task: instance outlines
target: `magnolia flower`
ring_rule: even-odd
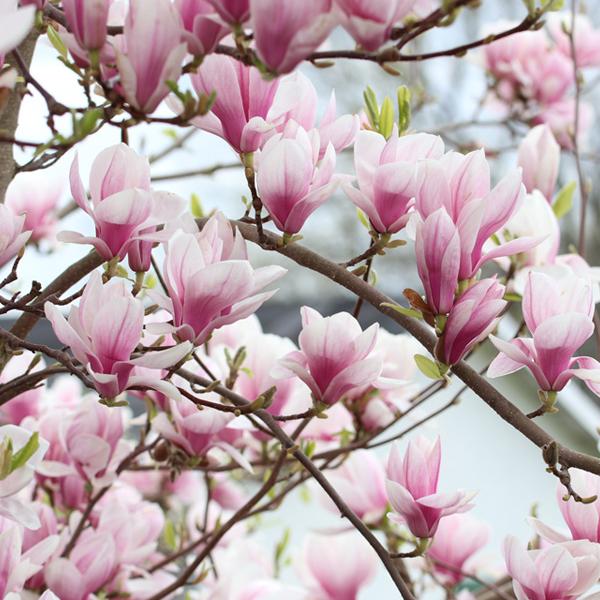
[[[457,298],[449,313],[442,335],[439,340],[436,349],[436,355],[444,363],[450,365],[456,363],[478,343],[486,338],[496,326],[500,314],[508,304],[503,298],[505,291],[505,287],[497,282],[495,278],[488,278],[477,282]]]
[[[4,204],[0,204],[0,268],[13,258],[24,246],[32,233],[29,231],[24,231],[25,219],[24,215],[15,215],[12,209]]]
[[[301,2],[282,2],[278,0],[250,0],[251,21],[257,53],[262,62],[272,71],[280,74],[289,73],[312,52],[318,48],[337,24],[338,18],[333,6],[333,0],[305,0]]]
[[[592,287],[589,281],[575,276],[555,281],[542,272],[530,272],[522,303],[524,320],[533,338],[520,338],[507,342],[493,336],[489,337],[500,353],[491,363],[487,372],[489,377],[499,377],[527,367],[535,378],[540,389],[546,391],[561,391],[573,376],[592,382],[600,380],[600,372],[596,372],[595,360],[584,357],[573,357],[574,353],[594,332]],[[571,368],[578,363],[581,369]],[[596,393],[592,384],[588,386]]]
[[[71,191],[76,202],[94,221],[96,229],[96,237],[86,237],[77,232],[61,232],[57,238],[61,241],[84,244],[92,244],[103,258],[108,261],[117,257],[122,260],[134,243],[138,240],[159,241],[167,239],[164,234],[156,233],[156,227],[178,217],[184,211],[185,201],[174,194],[151,191],[149,167],[147,159],[139,156],[124,143],[106,149],[99,154],[92,165],[90,184],[91,206],[88,200],[79,172],[78,157],[74,160],[70,173]]]
[[[444,148],[441,138],[428,134],[416,134],[399,137],[397,127],[394,127],[391,137],[387,141],[381,135],[371,131],[362,131],[358,134],[354,149],[354,162],[359,186],[358,190],[350,184],[344,185],[344,190],[353,203],[367,215],[374,229],[380,233],[395,233],[405,226],[409,218],[409,211],[413,205],[417,187],[417,161],[429,158],[441,158]]]
[[[112,0],[63,0],[62,6],[70,31],[72,32],[80,46],[88,50],[100,50],[104,45],[107,35],[107,27],[109,7]]]
[[[366,542],[354,533],[327,536],[317,535],[310,535],[306,540],[304,546],[304,558],[305,568],[303,576],[314,595],[325,600],[357,600],[360,591],[376,576],[378,564],[376,555]]]
[[[504,555],[508,573],[513,579],[513,588],[516,596],[521,600],[574,600],[581,597],[597,582],[600,575],[600,545],[586,541],[579,541],[558,543],[539,550],[525,550],[517,538],[510,536],[504,542]],[[597,594],[592,594],[588,599],[597,598]]]
[[[48,536],[25,552],[22,551],[23,531],[17,526],[4,527],[0,535],[0,596],[4,599],[17,600],[19,593],[23,591],[26,581],[43,569],[44,564],[55,551],[59,543],[59,537],[55,535]],[[51,600],[48,594],[43,594],[44,600]]]
[[[367,51],[374,52],[383,44],[389,41],[392,27],[411,12],[417,0],[335,0],[344,15],[342,23],[344,27],[355,40],[359,44]]]
[[[310,79],[299,71],[295,71],[281,79],[267,116],[267,122],[275,126],[277,131],[282,132],[286,128],[290,131],[299,126],[307,131],[318,129],[320,143],[319,154],[319,159],[323,158],[330,142],[336,153],[341,151],[352,144],[360,127],[360,119],[358,115],[347,114],[336,117],[336,100],[335,91],[332,91],[327,107],[319,123],[317,123],[317,109],[318,101],[317,92]]]
[[[194,118],[191,122],[198,127],[225,139],[238,153],[254,152],[261,144],[263,136],[270,128],[265,120],[278,86],[277,80],[265,81],[257,68],[248,66],[230,57],[219,55],[212,55],[205,57],[200,68],[190,79],[197,93],[209,95],[215,92],[216,98],[208,114]]]
[[[383,362],[381,357],[373,353],[377,337],[378,325],[374,324],[363,332],[357,320],[348,313],[344,312],[337,313],[329,317],[323,317],[315,309],[305,306],[301,310],[303,328],[299,336],[300,351],[293,352],[280,360],[280,368],[276,374],[288,377],[293,374],[300,378],[310,389],[315,400],[330,405],[335,403],[354,390],[375,384],[382,372]]]
[[[81,534],[68,558],[54,558],[47,565],[45,569],[45,577],[48,587],[62,600],[85,600],[111,580],[117,566],[116,560],[115,543],[112,536],[108,533],[88,529]]]
[[[0,16],[3,26],[3,32],[0,41],[0,55],[4,55],[18,46],[25,38],[34,24],[35,6],[25,6],[21,8],[17,8],[17,0],[0,0]]]
[[[167,243],[163,274],[169,293],[169,297],[154,294],[156,301],[173,316],[173,327],[156,324],[149,329],[158,333],[174,332],[180,339],[193,341],[197,345],[205,343],[215,329],[252,315],[275,291],[261,292],[263,288],[284,275],[286,270],[275,265],[254,270],[247,259],[245,243],[241,235],[234,235],[232,227],[222,215],[217,214],[208,221],[202,231],[195,234],[177,231]]]
[[[13,425],[5,425],[0,427],[0,515],[17,522],[30,529],[36,529],[40,527],[40,521],[34,509],[14,496],[29,485],[48,448],[48,442],[26,429]]]
[[[136,366],[158,369],[166,368],[177,363],[191,351],[192,346],[189,342],[133,358],[132,354],[141,340],[144,315],[144,306],[140,300],[132,296],[124,279],[113,279],[103,286],[101,275],[97,271],[92,273],[78,305],[72,307],[67,321],[56,304],[45,303],[45,313],[60,341],[70,347],[74,355],[86,368],[92,377],[97,390],[107,398],[113,398],[129,387],[140,386],[154,388],[169,395],[177,392],[170,383],[161,381],[159,375],[155,378],[137,377],[135,373]]]
[[[283,133],[275,136],[268,140],[261,152],[258,164],[257,183],[259,193],[263,204],[280,230],[288,234],[298,233],[309,216],[333,194],[339,180],[333,175],[336,159],[334,147],[330,143],[322,160],[319,163],[319,135],[317,130],[306,131],[298,126],[293,132],[287,126]]]
[[[210,53],[214,50],[218,43],[230,30],[217,19],[214,6],[207,0],[176,0],[175,4],[181,16],[184,28],[183,37],[187,44],[188,51],[193,55],[202,56]]]
[[[169,0],[154,0],[150,3],[144,0],[130,0],[129,10],[125,21],[123,42],[124,49],[116,47],[116,58],[120,79],[120,83],[125,97],[129,103],[141,112],[152,113],[169,93],[168,81],[177,81],[181,74],[182,64],[187,48],[185,43],[180,43],[182,32],[181,20],[176,8]],[[150,43],[153,52],[147,51]]]
[[[248,19],[249,15],[249,0],[208,0],[221,17],[226,23],[234,25],[242,23]]]
[[[422,436],[410,441],[403,457],[397,442],[393,445],[388,459],[386,487],[389,501],[394,511],[388,514],[388,519],[401,524],[405,524],[413,535],[418,538],[429,538],[435,535],[441,519],[446,516],[467,511],[472,508],[470,501],[474,495],[460,490],[450,493],[438,493],[438,482],[441,458],[441,447],[439,438],[432,442]]]
[[[600,31],[594,27],[588,16],[580,13],[575,15],[575,32],[574,39],[576,63],[579,68],[589,66],[591,67],[600,65]],[[571,60],[572,54],[572,49],[570,37],[562,27],[566,27],[568,32],[573,27],[571,14],[559,13],[549,15],[548,24],[548,28],[553,39],[559,51]]]
[[[9,400],[0,407],[0,421],[6,423],[18,425],[28,416],[37,416],[40,409],[40,403],[44,395],[45,390],[44,387],[35,387],[35,388],[27,390]],[[43,369],[45,365],[45,361],[32,352],[26,350],[19,354],[13,355],[0,374],[0,384],[5,384],[28,372],[34,373]]]
[[[435,572],[451,585],[457,585],[465,576],[461,573],[469,572],[469,567],[475,554],[488,542],[490,535],[490,526],[468,514],[459,514],[445,516],[440,522],[431,544],[427,551],[427,557],[433,560],[433,565]]]
[[[536,189],[542,193],[548,202],[552,201],[556,185],[560,159],[560,148],[548,125],[538,125],[530,130],[520,143],[518,154],[518,164],[522,169],[523,183],[528,192],[532,192]]]

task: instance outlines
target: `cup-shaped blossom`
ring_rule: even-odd
[[[311,535],[306,539],[304,547],[304,561],[306,566],[303,575],[307,585],[312,592],[311,597],[315,596],[327,600],[356,600],[362,588],[368,584],[377,574],[378,563],[376,555],[364,540],[354,533],[345,533],[338,535]]]
[[[192,84],[198,93],[209,95],[215,91],[216,97],[209,113],[195,118],[192,122],[196,126],[223,138],[239,153],[254,152],[261,145],[264,133],[270,129],[265,120],[278,86],[277,80],[265,81],[257,68],[245,65],[240,61],[221,55],[210,55],[205,58],[197,73],[191,76]]]
[[[195,344],[204,344],[214,330],[253,314],[275,291],[262,291],[264,287],[283,276],[285,269],[275,266],[254,269],[239,249],[245,253],[245,245],[240,240],[241,236],[236,236],[232,246],[227,248],[228,239],[234,240],[231,226],[225,221],[225,234],[219,234],[219,218],[215,217],[205,227],[202,233],[196,235],[179,231],[174,234],[167,244],[163,273],[170,296],[157,296],[156,300],[173,316],[173,331],[179,339],[193,340]]]
[[[250,15],[249,0],[208,0],[223,20],[227,23],[233,25],[240,24],[246,21]]]
[[[427,304],[434,314],[445,314],[449,312],[454,302],[455,291],[457,287],[460,263],[460,240],[457,228],[444,208],[440,208],[426,218],[424,222],[418,225],[415,244],[415,250],[418,273],[425,289],[425,296]]]
[[[63,446],[65,451],[77,473],[86,481],[90,481],[97,485],[102,485],[112,480],[114,476],[109,470],[109,466],[124,432],[123,416],[121,412],[112,409],[97,402],[85,402],[75,414],[65,430]]]
[[[182,64],[187,48],[186,44],[180,42],[183,29],[180,16],[175,6],[168,0],[157,0],[149,3],[144,0],[131,0],[124,28],[123,48],[116,48],[116,58],[120,79],[120,85],[127,100],[133,107],[144,113],[152,113],[169,93],[168,81],[177,81],[181,74]],[[153,52],[147,51],[150,43]]]
[[[333,5],[333,0],[306,0],[302,2],[282,2],[278,0],[250,0],[251,21],[257,53],[261,61],[272,71],[280,74],[289,73],[302,61],[322,44],[329,35],[332,29],[338,24],[339,18]]]
[[[156,232],[156,227],[176,218],[183,212],[185,204],[183,199],[174,194],[151,191],[149,185],[149,169],[147,159],[139,156],[125,145],[121,144],[109,148],[100,153],[93,163],[90,178],[91,205],[88,199],[79,172],[78,157],[74,160],[70,173],[71,191],[76,202],[95,221],[96,237],[88,237],[76,232],[60,232],[58,239],[68,242],[93,245],[101,256],[107,261],[117,257],[123,259],[133,244],[138,241],[163,241],[166,235]]]
[[[337,313],[329,317],[324,317],[314,309],[305,306],[301,308],[302,322],[302,330],[299,336],[299,344],[300,350],[289,354],[280,361],[280,374],[288,377],[293,374],[300,378],[310,389],[315,400],[331,406],[353,391],[376,383],[383,369],[383,359],[373,351],[377,340],[378,324],[373,324],[363,332],[356,318],[345,312]]]
[[[64,0],[62,5],[69,28],[80,46],[88,50],[99,50],[104,46],[107,36],[107,25],[111,0]]]
[[[328,479],[343,499],[357,516],[366,522],[376,523],[385,513],[387,505],[387,498],[385,486],[385,473],[380,461],[377,456],[367,450],[358,450],[351,454],[341,467],[328,474]],[[325,506],[337,510],[328,497],[324,497]]]
[[[68,558],[54,558],[47,565],[45,569],[45,577],[48,588],[56,594],[62,600],[85,600],[93,593],[97,591],[112,579],[117,567],[115,545],[112,535],[105,532],[97,532],[88,528],[79,538]]]
[[[523,600],[574,600],[583,596],[597,581],[600,574],[600,545],[587,541],[573,541],[554,544],[539,550],[526,550],[518,539],[513,536],[508,536],[504,544],[504,557],[508,573],[513,579],[513,587],[516,597]]]
[[[25,221],[25,215],[16,215],[11,208],[4,204],[0,204],[0,268],[13,258],[24,246],[31,235],[31,231],[24,231]]]
[[[374,52],[382,45],[389,40],[392,27],[411,12],[416,0],[334,0],[344,15],[342,25],[354,39],[358,43],[367,51]]]
[[[34,509],[28,504],[24,504],[14,496],[32,481],[36,470],[39,466],[49,446],[48,442],[38,437],[38,445],[28,457],[24,464],[13,470],[10,465],[11,457],[24,448],[30,441],[32,437],[32,432],[24,428],[13,425],[5,425],[0,428],[0,451],[3,464],[3,472],[0,481],[0,515],[21,524],[30,529],[36,529],[40,527],[40,521]]]
[[[490,535],[490,526],[469,514],[459,514],[445,516],[440,522],[431,544],[427,551],[428,558],[433,559],[433,567],[436,573],[446,582],[452,585],[458,584],[464,577],[463,573],[468,571],[474,555],[488,542]]]
[[[427,134],[416,134],[399,137],[397,128],[387,142],[383,136],[371,131],[362,131],[358,133],[354,149],[354,162],[359,186],[359,190],[349,184],[344,185],[344,190],[353,203],[367,214],[374,229],[380,233],[395,233],[405,226],[409,218],[409,211],[413,204],[417,186],[417,161],[428,158],[440,158],[443,153],[443,143],[440,137]]]
[[[339,182],[334,175],[336,156],[332,144],[328,146],[323,158],[319,163],[319,135],[317,130],[306,131],[300,127],[289,137],[289,129],[268,140],[261,152],[258,164],[257,185],[261,200],[271,216],[275,225],[282,231],[288,234],[298,233],[309,216],[331,196]]]
[[[578,469],[570,469],[571,481],[573,486],[577,486],[578,493],[587,498],[598,496],[594,502],[585,504],[580,502],[576,502],[570,497],[566,502],[563,498],[565,489],[561,485],[557,486],[557,502],[563,518],[574,540],[588,540],[594,542],[600,542],[600,476]]]
[[[22,592],[27,580],[43,569],[44,565],[58,546],[59,536],[51,535],[26,551],[22,550],[23,530],[17,526],[12,526],[3,530],[0,534],[0,596],[4,598],[19,597],[20,592]]]
[[[295,71],[281,79],[272,104],[267,116],[267,121],[274,126],[280,132],[287,128],[300,126],[306,130],[318,129],[320,142],[319,158],[322,159],[330,142],[337,154],[352,144],[360,128],[360,119],[358,115],[348,114],[337,116],[335,91],[332,91],[327,107],[320,121],[317,123],[317,106],[318,102],[317,91],[309,78],[299,71]]]
[[[593,375],[585,361],[590,360],[585,357],[573,357],[574,352],[593,334],[594,328],[592,317],[593,308],[592,289],[590,282],[575,276],[556,282],[544,273],[532,272],[526,285],[522,303],[524,318],[533,338],[520,338],[507,342],[493,336],[490,338],[500,352],[490,365],[487,372],[489,377],[497,377],[514,372],[524,367],[528,368],[536,380],[540,389],[546,391],[561,391],[573,376],[586,380]],[[583,369],[572,368],[579,362]],[[594,387],[588,385],[594,392]]]
[[[389,500],[393,510],[388,516],[391,520],[406,525],[413,535],[418,538],[429,538],[434,536],[442,518],[452,514],[465,512],[473,508],[469,502],[475,494],[460,490],[450,493],[438,492],[438,483],[441,459],[441,446],[439,437],[433,442],[421,436],[410,441],[407,449],[403,457],[398,443],[393,444],[388,461],[386,487]]]
[[[18,46],[25,38],[33,26],[34,22],[35,10],[35,6],[24,6],[21,8],[17,8],[17,3],[9,0],[0,1],[0,15],[3,25],[3,34],[0,43],[0,55],[4,55]]]
[[[478,343],[486,338],[496,326],[499,315],[508,303],[503,298],[505,291],[505,286],[501,285],[495,278],[487,278],[476,283],[460,295],[450,310],[443,333],[438,342],[436,349],[436,354],[439,359],[446,364],[451,365],[456,363]]]
[[[545,124],[537,126],[530,130],[520,144],[518,154],[518,163],[522,170],[523,183],[528,192],[538,189],[544,196],[548,202],[552,201],[556,184],[560,159],[560,148],[549,126]]]
[[[175,4],[181,16],[184,28],[183,37],[187,44],[188,51],[195,56],[203,56],[212,52],[223,37],[229,33],[229,29],[219,22],[214,6],[207,0],[177,0]]]
[[[24,215],[25,219],[23,227],[24,231],[31,231],[31,241],[37,242],[54,232],[56,221],[55,209],[62,193],[61,187],[44,175],[37,173],[22,174],[13,180],[7,189],[5,203],[9,207],[18,215]]]
[[[156,379],[135,376],[134,370],[136,366],[158,369],[166,368],[175,364],[189,353],[192,347],[188,342],[167,349],[148,353],[133,359],[132,354],[141,340],[144,315],[144,307],[142,301],[133,297],[124,280],[112,280],[103,286],[100,274],[96,271],[91,276],[85,288],[79,305],[72,307],[67,321],[57,306],[49,302],[45,303],[45,313],[60,341],[70,347],[73,354],[86,368],[90,374],[99,393],[108,398],[114,398],[129,386],[141,385],[163,391],[170,386],[157,375]]]

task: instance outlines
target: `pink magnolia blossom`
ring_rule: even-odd
[[[3,25],[3,32],[0,44],[0,55],[4,55],[17,47],[25,38],[33,26],[34,22],[35,10],[35,6],[25,6],[21,8],[17,8],[17,0],[0,0],[0,19]]]
[[[574,37],[575,51],[575,55],[578,67],[591,67],[600,65],[600,30],[594,28],[593,24],[587,15],[581,14],[576,14],[575,19],[575,33]],[[563,22],[569,31],[572,27],[571,14],[560,13],[555,15],[551,15],[548,21],[548,28],[553,39],[559,51],[570,59],[572,55],[571,42],[569,36],[563,29]]]
[[[329,144],[322,160],[319,163],[319,135],[317,130],[306,131],[300,127],[292,131],[287,127],[282,134],[278,134],[267,141],[260,154],[257,172],[257,186],[263,204],[280,230],[288,234],[294,234],[300,231],[308,217],[332,195],[338,183],[338,179],[334,175],[336,156],[333,146]]]
[[[436,348],[436,356],[447,365],[455,364],[479,342],[487,338],[496,325],[500,314],[507,304],[503,297],[506,289],[494,278],[487,278],[476,283],[457,298],[449,313],[443,332]]]
[[[72,32],[80,46],[88,50],[99,50],[104,46],[107,36],[107,27],[109,7],[112,0],[63,0],[62,6],[70,31]]]
[[[457,229],[446,210],[441,208],[428,216],[417,228],[415,247],[415,252],[418,272],[424,287],[426,301],[431,311],[435,314],[445,314],[449,312],[454,302],[455,293],[457,288],[460,264],[460,237]]]
[[[348,313],[344,312],[337,313],[329,317],[324,317],[315,310],[306,306],[301,308],[302,320],[302,330],[299,336],[300,351],[290,353],[280,361],[281,368],[278,373],[283,376],[296,375],[309,387],[315,400],[330,405],[334,404],[352,391],[376,383],[384,367],[382,357],[373,353],[377,338],[378,324],[374,324],[363,332],[357,320]]]
[[[373,453],[366,450],[358,450],[351,454],[342,466],[333,471],[328,473],[328,479],[342,498],[359,518],[369,523],[376,523],[384,516],[387,506],[387,498],[385,484],[385,473],[380,461]],[[324,497],[326,506],[339,513],[328,497]]]
[[[336,117],[336,101],[335,90],[331,93],[328,105],[320,121],[317,124],[317,107],[318,101],[317,92],[310,79],[300,72],[296,71],[282,78],[267,116],[267,121],[275,126],[277,131],[282,132],[287,127],[288,129],[299,126],[307,130],[318,129],[320,142],[319,159],[322,159],[330,142],[337,154],[352,144],[360,127],[360,119],[358,115],[347,114]]]
[[[380,233],[395,233],[405,226],[409,218],[409,210],[413,205],[417,187],[417,161],[428,158],[440,159],[445,148],[440,137],[427,134],[416,134],[399,137],[397,128],[394,128],[392,135],[387,142],[380,134],[370,131],[362,131],[358,134],[354,150],[354,162],[359,186],[359,190],[349,184],[344,185],[344,190],[354,204],[366,213],[374,229]]]
[[[240,234],[236,235],[227,220],[222,215],[218,214],[211,218],[200,233],[193,234],[179,231],[172,236],[167,245],[163,273],[170,297],[156,295],[156,299],[173,317],[174,332],[179,339],[192,340],[198,345],[207,341],[214,330],[253,314],[275,291],[261,292],[263,288],[284,275],[285,269],[275,266],[253,269],[247,258],[245,242]],[[155,327],[158,333],[166,333],[166,329],[159,329]]]
[[[39,438],[38,447],[26,463],[4,476],[0,481],[0,515],[18,523],[30,529],[36,529],[40,527],[40,521],[35,511],[29,503],[25,503],[15,496],[19,492],[30,484],[49,446],[46,440]],[[0,427],[0,443],[5,444],[11,443],[13,455],[26,445],[31,438],[32,432],[24,428],[13,425],[5,425]]]
[[[406,525],[416,538],[428,538],[434,536],[441,519],[446,516],[471,510],[472,506],[469,502],[474,495],[460,490],[450,493],[438,492],[438,482],[441,458],[441,446],[439,438],[432,442],[422,436],[410,441],[407,449],[403,457],[397,442],[393,445],[388,459],[386,487],[389,500],[394,512],[387,514],[391,520]]]
[[[165,238],[156,232],[156,227],[178,217],[182,213],[185,204],[183,200],[174,194],[151,191],[149,185],[149,166],[146,158],[139,156],[126,145],[120,144],[106,149],[99,154],[92,165],[90,180],[90,193],[92,201],[90,206],[79,172],[79,166],[77,156],[72,165],[70,175],[71,191],[78,205],[95,221],[96,237],[87,237],[77,232],[61,232],[58,237],[62,241],[85,244],[92,244],[103,258],[108,261],[116,257],[123,259],[136,240],[157,241]]]
[[[0,268],[14,257],[24,246],[31,235],[31,231],[24,231],[25,223],[25,215],[15,215],[12,209],[4,204],[0,204]]]
[[[365,541],[353,533],[327,536],[317,535],[311,535],[306,539],[304,547],[304,558],[306,569],[304,578],[315,596],[323,600],[357,600],[360,591],[375,577],[378,567],[378,560],[374,552]]]
[[[35,530],[24,529],[21,550],[23,554],[33,549],[40,544],[39,548],[44,548],[44,544],[48,544],[47,539],[57,540],[53,543],[58,544],[58,540],[59,524],[53,508],[47,504],[37,501],[32,504],[32,508],[36,513],[40,522],[40,528]],[[43,572],[41,570],[27,580],[26,585],[28,589],[40,588],[44,586],[44,579]],[[50,546],[53,546],[51,541]]]
[[[230,25],[240,24],[247,20],[250,14],[249,4],[249,0],[208,0],[224,21]]]
[[[58,536],[52,535],[47,537],[26,551],[22,551],[23,531],[17,526],[3,526],[0,536],[0,597],[9,599],[11,593],[17,594],[23,591],[24,586],[27,580],[43,569],[44,564],[56,549],[59,542]]]
[[[149,3],[144,0],[131,0],[129,10],[124,28],[124,48],[116,48],[117,65],[120,76],[120,83],[125,97],[129,103],[141,112],[152,113],[169,93],[168,81],[177,81],[181,74],[182,64],[186,51],[186,43],[180,43],[183,28],[179,14],[170,0],[156,0]],[[153,52],[147,51],[150,43]]]
[[[541,390],[550,391],[561,391],[573,375],[583,379],[594,379],[594,373],[590,373],[590,365],[584,362],[588,357],[573,357],[574,352],[591,336],[594,330],[592,289],[589,281],[575,276],[554,282],[548,275],[538,272],[531,272],[525,290],[522,303],[524,319],[533,338],[520,338],[507,342],[493,336],[490,338],[500,352],[490,365],[487,372],[489,377],[497,377],[514,372],[524,367],[529,369]],[[571,368],[579,363],[582,369]]]
[[[177,0],[175,4],[182,18],[184,29],[183,35],[190,53],[197,56],[202,56],[210,53],[214,50],[218,43],[230,30],[223,26],[216,17],[215,7],[207,0]]]
[[[470,572],[473,557],[489,540],[491,527],[469,514],[458,514],[445,516],[440,522],[431,545],[427,551],[427,557],[433,560],[434,570],[443,580],[451,585],[457,585],[464,577],[460,572]]]
[[[555,190],[560,159],[560,148],[550,129],[547,125],[538,125],[529,131],[519,146],[518,157],[518,163],[522,170],[523,182],[528,192],[538,189],[550,203]]]
[[[168,349],[148,353],[136,358],[130,358],[141,339],[144,315],[144,303],[132,296],[124,279],[113,279],[103,286],[100,274],[96,271],[91,276],[85,288],[79,305],[72,307],[67,321],[57,306],[49,302],[45,303],[45,313],[60,341],[69,346],[74,355],[87,369],[94,381],[97,390],[106,398],[113,398],[129,387],[138,386],[156,388],[165,393],[173,393],[174,389],[167,382],[163,382],[158,378],[136,377],[134,369],[138,366],[154,369],[166,368],[175,364],[193,349],[190,343],[179,344]]]
[[[0,407],[0,421],[6,423],[18,425],[28,416],[37,416],[40,409],[40,403],[45,391],[43,387],[37,387],[32,389],[27,390],[11,399]],[[24,350],[21,354],[14,355],[8,362],[0,374],[0,384],[4,384],[9,382],[28,372],[34,373],[44,368],[45,364],[44,360],[36,359],[36,355],[32,352]]]
[[[91,529],[87,529],[82,533],[68,558],[55,558],[49,562],[45,569],[45,577],[48,587],[62,600],[85,600],[93,593],[97,591],[110,581],[117,566],[116,561],[115,543],[111,535],[105,532],[97,532]]]
[[[291,72],[298,64],[319,47],[338,23],[338,17],[333,5],[333,0],[306,0],[302,2],[280,2],[280,0],[250,0],[251,22],[258,56],[271,71],[282,74]]]
[[[536,124],[545,123],[550,127],[556,139],[562,148],[569,150],[573,150],[573,127],[576,107],[576,103],[574,97],[569,97],[559,101],[555,102],[547,106],[543,106],[539,113],[533,117],[532,123]],[[594,113],[592,105],[585,101],[581,101],[579,105],[579,120],[577,134],[578,143],[584,141],[593,123]]]
[[[10,184],[7,190],[5,204],[13,210],[16,215],[23,215],[25,219],[23,227],[26,231],[31,231],[31,241],[38,242],[53,233],[56,225],[56,208],[62,192],[62,187],[47,177],[33,174],[23,174],[15,178]]]
[[[392,27],[410,13],[417,0],[335,0],[344,15],[342,23],[344,27],[360,46],[371,52],[378,50],[380,46],[389,41]]]
[[[210,112],[206,115],[197,117],[192,121],[195,126],[215,134],[224,139],[239,153],[253,152],[259,148],[264,134],[270,127],[265,120],[278,86],[277,80],[265,81],[257,68],[248,66],[230,57],[219,55],[210,55],[205,58],[197,73],[190,78],[197,93],[209,95],[215,91],[216,97]]]
[[[508,573],[513,579],[513,587],[516,597],[520,600],[574,600],[582,597],[597,581],[600,574],[600,545],[586,541],[577,541],[558,543],[539,550],[526,550],[515,536],[509,536],[504,542],[504,555]],[[588,599],[597,598],[598,594],[592,594]]]
[[[123,417],[122,413],[94,401],[83,403],[81,408],[74,415],[64,433],[64,449],[80,477],[97,485],[112,481],[114,477],[109,468],[115,452],[124,432]]]
[[[515,170],[507,174],[494,188],[490,190],[490,171],[483,150],[464,155],[454,152],[447,153],[439,161],[428,159],[419,164],[419,187],[416,199],[416,208],[423,219],[443,207],[456,225],[460,241],[460,259],[459,280],[471,279],[485,263],[493,259],[525,251],[540,242],[540,238],[523,238],[506,243],[484,252],[484,245],[493,234],[500,230],[520,206],[525,191],[521,181],[520,170]]]

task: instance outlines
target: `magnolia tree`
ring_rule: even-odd
[[[0,0],[0,314],[7,317],[0,331],[0,587],[2,598],[262,599],[354,600],[378,572],[391,580],[389,597],[505,598],[559,600],[594,597],[600,571],[600,459],[560,444],[538,423],[561,419],[562,392],[573,378],[600,396],[600,361],[576,353],[595,332],[596,272],[585,259],[589,188],[579,148],[592,116],[583,95],[585,70],[600,66],[600,33],[574,3],[561,12],[558,0],[525,0],[521,22],[500,25],[459,46],[421,53],[420,36],[452,24],[461,11],[480,9],[476,0],[85,0]],[[427,412],[425,403],[457,379],[539,450],[539,469],[556,478],[564,533],[533,517],[530,542],[502,531],[504,570],[491,570],[474,555],[487,543],[491,526],[470,515],[476,494],[438,485],[445,439],[456,431],[426,436],[416,430],[442,411]],[[327,82],[327,67],[338,61],[374,62],[392,82],[402,63],[465,55],[476,56],[488,83],[484,100],[512,132],[517,161],[500,170],[477,144],[467,149],[431,131],[415,131],[410,115],[419,105],[405,85],[381,101],[370,87],[355,102],[359,114],[337,114],[334,94],[323,113],[306,62]],[[225,139],[248,185],[237,214],[203,213],[198,203],[154,188],[151,161],[129,143],[131,132],[152,125],[170,129],[173,140],[160,157],[179,151],[197,129]],[[308,305],[300,308],[302,328],[296,341],[264,332],[255,312],[286,284],[286,269],[270,263],[277,254],[316,278],[327,278],[356,297],[355,311],[324,315]],[[361,253],[340,264],[302,244],[308,221],[336,192],[346,197],[346,211],[365,225],[372,241]],[[308,483],[324,508],[344,517],[335,528],[310,532],[301,550],[286,547],[296,519],[287,517],[271,548],[252,539],[265,523],[258,517],[278,510]],[[90,251],[44,286],[24,281],[19,261],[42,245],[83,244]],[[414,261],[421,285],[391,299],[373,280],[373,263],[386,253],[391,261],[401,245]],[[62,65],[64,80],[79,83],[82,101],[69,106],[56,99],[64,82],[40,83],[30,69],[34,47],[45,39]],[[496,388],[495,380],[525,368],[537,386],[540,407],[526,415]],[[40,98],[48,129],[32,140],[18,137],[19,107],[25,94]],[[575,197],[579,197],[577,248],[561,255],[561,220]],[[58,162],[68,162],[71,203],[62,207],[44,170]],[[78,156],[78,146],[101,130],[112,130],[122,143],[97,149],[93,162]],[[405,331],[395,334],[357,320],[366,303]],[[560,153],[574,156],[578,180],[557,191]],[[75,210],[94,226],[94,236],[67,230],[60,220]],[[48,321],[58,342],[46,346],[32,341],[29,334],[40,319]],[[484,343],[495,352],[482,371],[468,364]],[[353,156],[354,172],[342,173],[335,160]],[[248,259],[251,245],[263,255],[262,267]],[[423,387],[418,369],[434,381]]]

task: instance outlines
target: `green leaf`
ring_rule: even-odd
[[[369,221],[366,215],[361,209],[357,208],[357,215],[359,220],[364,227],[368,230],[372,229],[371,228]]]
[[[12,451],[12,441],[9,437],[5,437],[0,443],[0,480],[4,479],[11,473]]]
[[[557,219],[561,219],[565,215],[571,210],[573,202],[573,196],[577,185],[575,181],[572,181],[565,185],[558,193],[553,203],[552,207]]]
[[[10,466],[10,474],[26,464],[29,459],[35,454],[39,447],[39,434],[35,431],[31,436],[26,444],[18,451],[12,455]]]
[[[367,116],[371,125],[375,130],[379,130],[379,109],[375,92],[369,85],[365,90],[363,94]]]
[[[514,293],[506,293],[504,296],[504,300],[511,302],[521,302],[522,298],[520,294]]]
[[[415,318],[422,319],[422,314],[418,311],[414,309],[404,307],[398,304],[388,303],[382,303],[380,306],[388,307],[399,313],[409,317]]]
[[[190,208],[192,215],[196,218],[200,218],[204,217],[204,213],[201,202],[200,197],[196,193],[192,193],[191,198],[190,204]]]
[[[98,108],[94,108],[85,112],[85,113],[79,122],[79,131],[80,137],[85,137],[93,132],[99,119],[102,117],[103,113],[102,109]]]
[[[406,86],[400,86],[397,90],[398,116],[398,124],[399,132],[403,133],[408,130],[411,120],[411,104],[410,106],[411,94],[410,89]]]
[[[274,561],[275,565],[275,575],[277,576],[280,572],[282,564],[282,560],[285,552],[290,540],[290,529],[286,528],[279,542],[276,544],[275,551]]]
[[[163,539],[165,544],[169,549],[173,551],[177,548],[177,538],[176,529],[174,524],[169,518],[165,523],[163,531]]]
[[[379,123],[379,131],[387,140],[391,135],[393,130],[394,120],[394,110],[392,102],[390,98],[386,96],[382,104],[381,109]]]
[[[442,378],[441,372],[437,363],[431,359],[425,356],[417,353],[414,357],[415,362],[420,371],[427,377],[431,379],[438,380]]]
[[[56,30],[50,25],[47,29],[47,33],[49,40],[52,45],[58,52],[61,57],[66,60],[68,51],[66,46],[62,39]]]

